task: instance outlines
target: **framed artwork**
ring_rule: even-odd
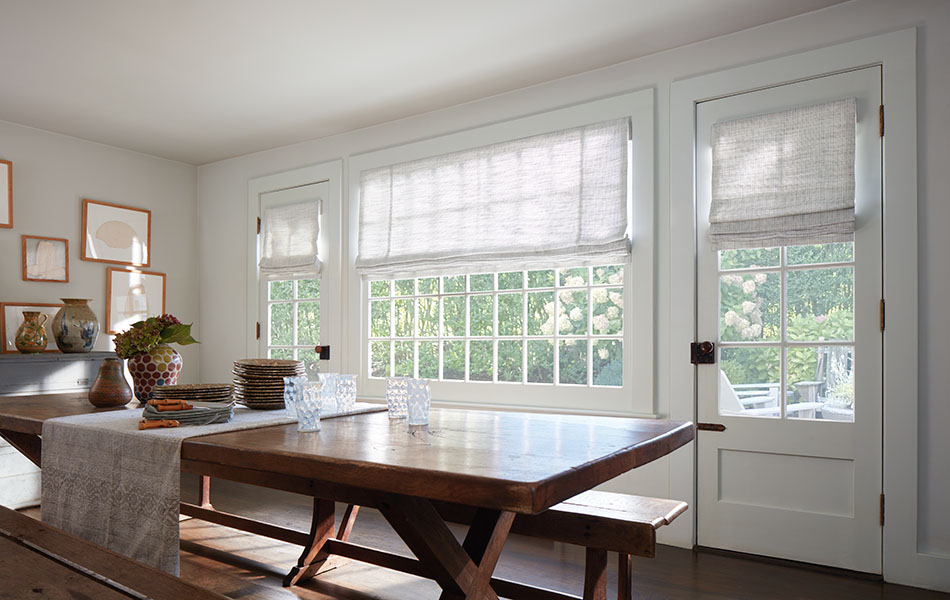
[[[0,160],[0,228],[13,228],[13,201],[12,178],[12,161]]]
[[[125,331],[133,324],[150,316],[156,316],[165,313],[165,274],[131,269],[107,268],[107,291],[106,314],[107,333],[114,334]]]
[[[3,302],[0,305],[0,337],[3,341],[2,354],[18,353],[15,344],[15,338],[17,330],[24,321],[23,311],[37,311],[47,316],[45,324],[48,342],[46,352],[58,352],[51,328],[53,317],[64,304]]]
[[[21,235],[22,257],[22,279],[29,281],[69,282],[68,239]]]
[[[83,204],[83,230],[81,260],[122,264],[133,266],[150,266],[150,231],[151,211],[84,199]]]

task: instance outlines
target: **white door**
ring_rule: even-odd
[[[877,573],[881,573],[882,399],[882,339],[879,312],[882,295],[881,150],[879,119],[881,68],[870,67],[703,102],[697,106],[696,146],[698,249],[698,339],[716,342],[716,364],[698,366],[698,421],[724,425],[724,431],[700,431],[698,447],[698,545]],[[715,251],[709,247],[707,234],[711,189],[710,127],[713,123],[846,98],[856,98],[855,200],[856,230],[854,243]]]

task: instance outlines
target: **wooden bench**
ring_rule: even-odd
[[[34,519],[0,506],[0,579],[3,583],[0,595],[9,598],[91,598],[98,600],[127,600],[131,597],[159,600],[227,600],[225,596],[214,593],[96,545]]]

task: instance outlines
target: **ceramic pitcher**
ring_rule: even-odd
[[[26,354],[43,352],[46,351],[48,339],[45,327],[48,315],[42,313],[37,311],[23,311],[24,321],[17,330],[15,337],[15,346],[22,353]]]

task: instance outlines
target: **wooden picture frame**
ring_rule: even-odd
[[[92,200],[83,199],[81,259],[87,261],[120,264],[138,267],[148,267],[150,263],[151,210],[142,209]]]
[[[131,325],[148,317],[165,314],[165,284],[166,274],[162,273],[142,271],[137,269],[107,268],[106,333],[114,334],[126,331]]]
[[[54,339],[53,333],[51,328],[53,317],[64,304],[61,303],[0,302],[0,339],[3,345],[0,349],[0,353],[7,354],[19,353],[15,345],[16,332],[23,320],[22,311],[27,310],[36,310],[47,315],[47,319],[45,325],[48,339],[47,348],[44,352],[51,353],[59,352]]]
[[[11,161],[4,160],[0,160],[0,228],[13,228],[13,170]]]
[[[69,239],[25,235],[21,235],[22,279],[26,281],[60,282],[64,283],[69,281]]]

